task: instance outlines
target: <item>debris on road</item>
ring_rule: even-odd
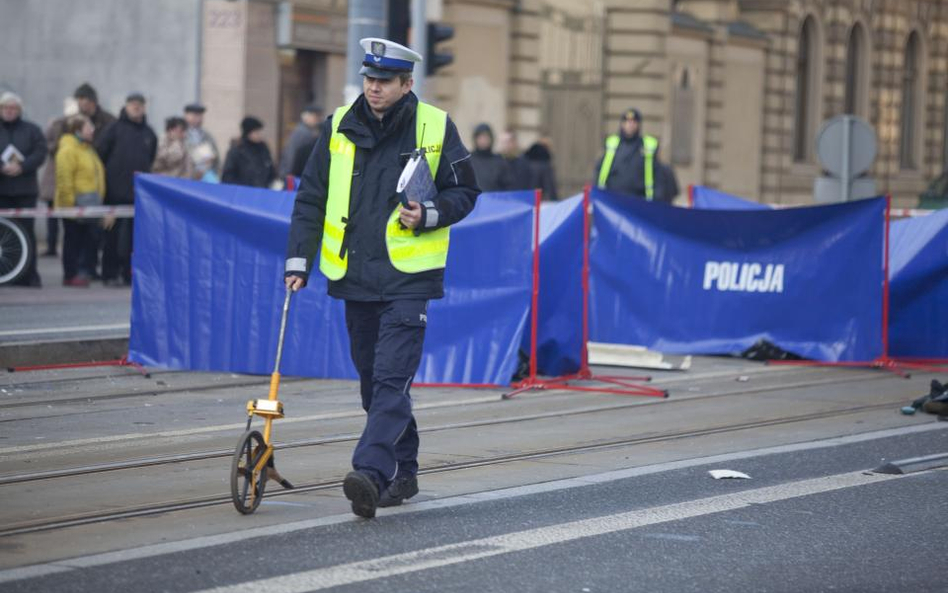
[[[709,470],[709,474],[715,479],[751,479],[750,476],[744,473],[733,470],[723,469],[716,469],[714,470]]]

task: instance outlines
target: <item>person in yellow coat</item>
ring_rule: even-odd
[[[95,128],[90,119],[82,114],[68,118],[56,155],[56,175],[55,208],[101,205],[105,193],[105,175],[104,166],[92,144]],[[64,241],[62,256],[65,286],[87,287],[94,269],[98,236],[98,221],[94,219],[64,218]]]

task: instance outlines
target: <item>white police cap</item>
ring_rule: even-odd
[[[359,43],[366,52],[360,74],[375,78],[390,79],[400,74],[413,72],[414,63],[423,61],[422,56],[409,48],[386,39],[369,37],[361,39]]]

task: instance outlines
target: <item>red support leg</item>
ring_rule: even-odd
[[[552,389],[569,391],[655,397],[668,397],[667,391],[639,384],[636,381],[650,381],[651,377],[631,376],[597,376],[592,373],[588,363],[590,269],[589,258],[590,240],[591,188],[587,185],[584,190],[582,206],[583,210],[583,255],[581,277],[582,299],[582,339],[579,370],[575,373],[545,380],[538,379],[536,375],[536,359],[537,297],[539,290],[539,207],[537,209],[535,250],[534,255],[534,297],[533,324],[531,339],[531,376],[514,386],[515,390],[502,396],[502,399],[509,399],[527,391]],[[603,383],[617,387],[573,385],[574,381],[586,381]]]

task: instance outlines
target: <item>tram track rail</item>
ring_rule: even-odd
[[[198,392],[256,387],[266,389],[269,384],[269,378],[261,378],[253,380],[229,382],[207,383],[188,386],[175,387],[158,385],[149,385],[135,391],[125,391],[95,395],[78,396],[55,399],[21,401],[0,403],[0,410],[29,407],[42,407],[60,405],[76,404],[142,397],[157,397],[180,393]],[[289,384],[320,380],[308,378],[284,378],[282,383]],[[147,382],[152,379],[143,379]],[[9,389],[14,387],[4,387]]]
[[[0,402],[0,410],[30,407],[43,407],[105,401],[141,397],[151,397],[173,395],[182,393],[258,387],[267,388],[270,380],[268,376],[260,376],[244,375],[242,381],[229,381],[200,382],[193,385],[173,386],[159,384],[162,376],[174,376],[182,371],[152,371],[147,379],[136,373],[120,374],[103,374],[71,378],[65,377],[52,378],[26,382],[5,384],[0,387],[9,393],[19,390],[35,390],[40,386],[62,384],[72,382],[78,383],[85,382],[94,383],[110,379],[126,379],[134,381],[139,379],[146,382],[142,387],[110,393],[84,395],[80,396],[34,400]],[[762,366],[754,370],[741,369],[715,371],[703,378],[713,378],[731,375],[760,375],[774,373],[790,373],[792,369],[769,366]],[[309,382],[346,381],[342,380],[302,377],[283,377],[281,381],[285,384],[295,384]],[[696,379],[691,375],[686,376],[663,376],[660,383],[672,385]]]
[[[864,412],[891,408],[901,403],[902,399],[868,405],[860,405],[839,409],[715,426],[683,431],[670,431],[662,433],[521,452],[432,465],[420,471],[421,475],[451,472],[481,467],[556,457],[619,448],[680,440],[840,417]],[[64,528],[181,511],[198,508],[230,504],[231,496],[222,494],[204,496],[100,511],[94,511],[44,519],[10,523],[0,527],[0,538]],[[329,480],[315,481],[300,484],[294,489],[267,492],[264,499],[337,488],[342,484],[341,479],[334,478]],[[473,422],[433,428],[442,430],[457,429],[471,426],[525,421],[521,418]],[[203,453],[203,458],[188,457],[185,461],[230,456],[233,451]],[[73,476],[116,470],[99,468],[85,468],[85,472],[69,474]],[[533,416],[551,417],[571,415],[568,411]],[[320,443],[296,442],[297,447],[325,444],[327,439]],[[159,464],[139,461],[140,465],[121,468],[128,469]],[[49,479],[62,476],[34,477],[29,480]],[[10,485],[27,481],[21,480],[17,482],[8,481],[0,485]],[[591,407],[577,413],[593,413]],[[613,408],[602,408],[597,411],[609,411]],[[165,459],[160,463],[170,463]]]
[[[727,397],[734,397],[783,390],[817,387],[857,381],[871,381],[888,378],[884,375],[866,373],[859,377],[833,378],[740,389],[676,399],[647,400],[635,399],[627,402],[552,411],[548,412],[428,426],[418,430],[423,434],[478,427],[489,426],[630,409],[665,404],[674,405]],[[231,457],[233,452],[232,448],[121,460],[97,464],[25,473],[0,475],[0,487],[14,484],[79,476],[101,473]],[[277,451],[357,441],[360,435],[354,433],[326,437],[274,443]],[[4,453],[0,448],[0,459],[14,455]],[[353,412],[350,417],[361,417],[363,412]],[[481,403],[500,403],[500,400],[488,400]],[[467,406],[471,403],[466,400],[456,405]],[[440,410],[453,406],[440,406]],[[119,444],[127,441],[115,441]],[[345,419],[341,416],[335,419]]]

